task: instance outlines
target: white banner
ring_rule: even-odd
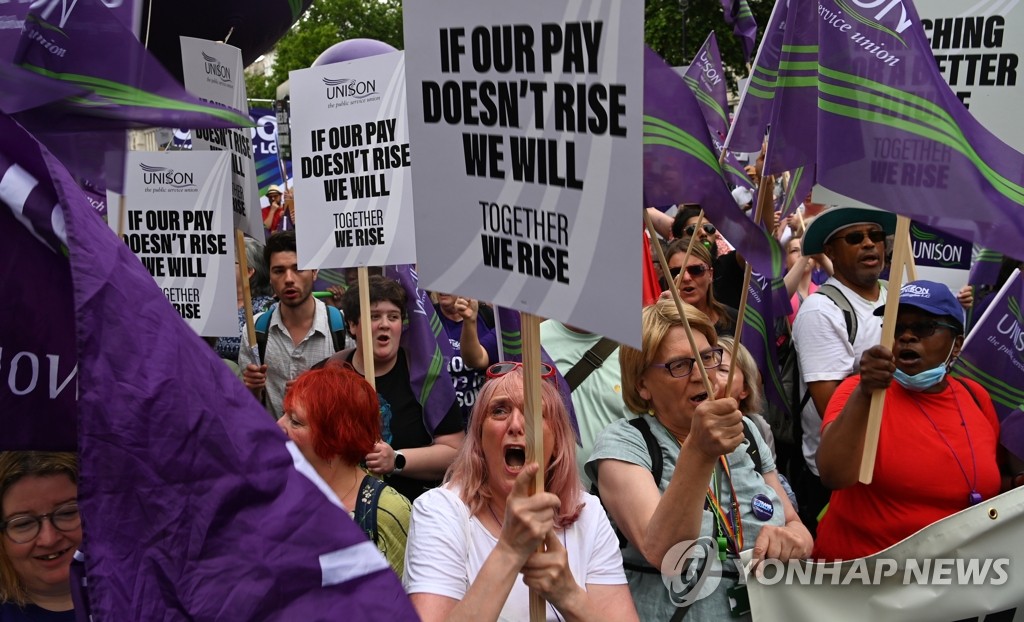
[[[241,53],[240,49],[222,43],[182,36],[181,43],[184,86],[189,93],[203,100],[227,106],[248,116],[248,108]],[[255,164],[253,158],[251,137],[249,128],[235,129],[193,129],[192,134],[193,150],[229,151],[231,156],[230,162],[232,178],[230,199],[234,216],[234,227],[259,240],[263,240],[264,231]]]
[[[640,342],[642,210],[643,4],[632,0],[485,2],[477,0],[421,0],[405,4],[405,34],[411,144],[417,167],[413,182],[416,201],[418,264],[422,287],[456,293],[565,322],[635,346]]]
[[[296,229],[299,264],[302,269],[336,268],[416,263],[415,225],[413,216],[408,115],[406,110],[404,53],[398,52],[290,72],[292,159],[298,222]]]
[[[229,336],[238,334],[238,329],[232,224],[227,207],[230,203],[231,168],[229,154],[210,152],[132,152],[127,153],[125,184],[124,240],[151,273],[167,298],[186,321],[200,336]],[[111,226],[116,232],[119,218],[109,218]]]
[[[751,608],[754,621],[821,622],[853,622],[898,620],[902,622],[1024,622],[1024,488],[1018,488],[956,514],[923,529],[907,539],[873,556],[840,564],[777,564],[765,568],[762,578],[746,577]]]

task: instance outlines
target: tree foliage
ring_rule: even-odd
[[[711,31],[715,32],[723,63],[730,86],[734,88],[738,77],[745,77],[748,73],[739,40],[732,32],[732,27],[726,24],[720,0],[645,0],[645,38],[647,45],[673,66],[689,64]],[[774,2],[770,0],[747,0],[758,24],[758,45],[767,25]]]
[[[270,79],[259,77],[247,81],[249,97],[275,98],[276,86],[287,80],[290,71],[309,67],[322,52],[334,44],[353,38],[371,38],[387,43],[399,49],[403,49],[402,0],[315,0],[308,10],[278,43],[275,49],[277,55]]]

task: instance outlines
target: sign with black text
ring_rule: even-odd
[[[396,52],[290,72],[292,167],[299,224],[296,228],[299,264],[304,269],[411,264],[417,262],[411,184],[411,163],[405,90],[405,61],[403,52]]]
[[[405,5],[405,37],[412,155],[418,163],[413,185],[416,200],[418,265],[421,282],[427,289],[456,293],[571,324],[637,346],[640,335],[641,281],[642,180],[643,4],[621,0],[496,3],[465,0],[423,0]]]
[[[248,110],[241,52],[238,48],[221,43],[183,36],[181,42],[184,85],[190,94],[209,102],[219,103],[245,114]],[[234,215],[234,227],[258,239],[262,239],[263,229],[256,170],[253,155],[253,145],[248,128],[228,129],[207,129],[192,130],[192,144],[194,150],[229,151],[232,177],[231,190],[231,203]]]
[[[229,154],[224,152],[148,152],[130,151],[127,155],[125,178],[125,208],[123,240],[139,258],[158,283],[168,300],[200,336],[230,336],[238,334],[232,224],[227,207],[230,203],[231,165]],[[110,218],[111,227],[117,231],[117,218]]]

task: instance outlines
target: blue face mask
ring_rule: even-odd
[[[947,372],[947,365],[949,357],[952,353],[952,346],[950,352],[947,356],[946,361],[935,367],[911,376],[899,369],[894,372],[893,377],[894,380],[909,391],[920,392],[924,391],[940,383],[944,378]]]

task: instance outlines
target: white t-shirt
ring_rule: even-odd
[[[886,288],[882,287],[878,301],[868,301],[833,277],[825,282],[835,286],[847,297],[857,318],[857,331],[853,345],[849,342],[846,323],[841,309],[824,294],[809,295],[801,304],[793,326],[793,337],[801,370],[800,395],[805,395],[808,382],[825,381],[839,381],[857,372],[862,352],[881,342],[881,318],[873,315],[875,309],[886,304]],[[822,418],[817,411],[813,399],[809,399],[801,414],[803,435],[802,450],[808,467],[815,475],[819,475],[816,462]]]
[[[498,541],[469,510],[452,488],[440,487],[426,492],[415,501],[407,544],[403,584],[407,593],[430,593],[461,600]],[[627,583],[616,538],[597,497],[583,493],[585,505],[579,519],[566,530],[555,530],[567,551],[570,569],[578,584],[585,588],[589,584],[614,585]],[[519,574],[498,620],[517,621],[529,620],[529,591]],[[547,620],[559,620],[550,603],[547,607]]]

